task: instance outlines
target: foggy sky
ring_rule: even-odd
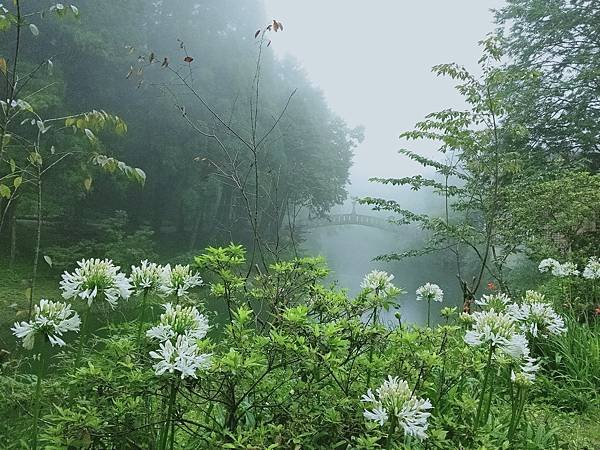
[[[350,196],[377,195],[395,196],[393,191],[366,181],[371,176],[405,176],[422,172],[422,168],[397,154],[397,150],[404,147],[434,155],[435,146],[427,143],[402,143],[398,138],[399,133],[410,129],[428,113],[450,107],[461,107],[462,103],[451,82],[431,74],[431,66],[442,63],[456,62],[476,72],[480,51],[478,42],[493,29],[491,8],[497,8],[503,4],[501,0],[265,0],[267,15],[284,23],[285,31],[274,36],[272,46],[277,55],[291,54],[300,61],[312,81],[322,89],[332,110],[353,126],[362,125],[366,127],[365,141],[356,151],[351,176]]]
[[[349,189],[350,196],[380,196],[397,200],[403,207],[423,211],[432,211],[442,207],[441,199],[424,192],[420,194],[367,182],[369,177],[399,177],[425,173],[423,168],[398,154],[397,150],[404,147],[435,157],[435,142],[401,142],[398,137],[401,132],[409,130],[428,113],[448,108],[462,108],[464,104],[448,79],[438,78],[431,73],[431,67],[440,63],[456,62],[477,73],[477,61],[480,56],[479,41],[494,28],[490,8],[499,8],[503,0],[265,0],[268,15],[282,22],[286,30],[273,36],[272,47],[278,56],[292,55],[302,64],[312,82],[321,88],[331,109],[352,126],[364,125],[366,129],[365,140],[356,150]],[[414,302],[416,288],[428,281],[436,282],[443,288],[450,304],[461,305],[461,296],[454,276],[455,267],[433,267],[431,259],[415,258],[396,263],[385,263],[372,260],[379,254],[411,249],[420,245],[407,236],[406,230],[396,234],[358,226],[315,229],[305,243],[309,254],[320,254],[326,257],[333,272],[330,279],[337,280],[353,294],[357,294],[362,276],[373,268],[395,273],[397,285],[407,290],[400,300],[402,316],[410,322],[425,321],[425,310]],[[349,212],[349,202],[336,210]],[[361,212],[372,214],[365,205]]]

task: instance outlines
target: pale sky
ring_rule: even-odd
[[[408,130],[428,113],[450,107],[461,107],[460,97],[454,92],[451,81],[438,78],[431,73],[431,66],[453,61],[476,71],[480,51],[478,42],[493,29],[491,9],[502,5],[503,0],[265,0],[267,15],[284,23],[285,31],[274,36],[272,46],[277,55],[291,54],[301,62],[312,81],[322,89],[331,108],[351,125],[364,125],[366,129],[366,140],[356,151],[351,177],[350,194],[357,196],[388,193],[385,189],[366,182],[370,176],[402,176],[416,173],[420,169],[397,154],[397,150],[406,145],[397,138],[400,132]],[[417,144],[411,143],[409,148],[424,151],[430,151],[436,147],[425,143]]]

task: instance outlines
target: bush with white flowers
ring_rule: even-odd
[[[513,289],[516,302],[503,292],[485,292],[474,303],[474,313],[459,315],[455,297],[429,282],[415,290],[418,301],[427,303],[428,325],[377,321],[377,311],[397,306],[399,292],[392,275],[378,270],[365,275],[357,297],[323,283],[328,272],[319,258],[299,258],[271,265],[264,273],[248,275],[243,247],[211,248],[195,261],[197,265],[161,265],[144,259],[126,274],[108,259],[81,260],[74,271],[64,273],[60,285],[64,297],[73,300],[73,305],[43,300],[33,309],[31,320],[15,322],[11,332],[29,349],[42,339],[50,343],[41,354],[28,357],[34,377],[12,380],[1,388],[10,393],[23,383],[26,388],[18,395],[6,395],[7,411],[20,417],[8,422],[40,447],[66,448],[73,442],[93,442],[97,448],[129,448],[132,442],[144,449],[226,448],[235,440],[254,448],[297,445],[307,448],[442,448],[502,446],[519,440],[531,415],[524,413],[559,370],[562,363],[549,349],[568,350],[564,342],[574,322],[564,314],[563,299],[572,277],[551,278],[541,292],[529,290],[521,296]],[[105,301],[111,306],[101,324],[85,318]],[[442,324],[429,323],[430,304],[447,303],[440,313]],[[73,332],[75,351],[65,346],[65,334]],[[210,305],[220,308],[214,323],[207,318]],[[31,397],[30,415],[22,414],[24,399]],[[559,264],[547,261],[541,266],[551,272]],[[136,297],[117,311],[121,299]],[[27,366],[25,357],[14,366],[20,370]],[[73,308],[82,309],[88,328]],[[595,269],[590,259],[586,276]],[[384,380],[375,388],[370,380]],[[207,276],[206,287],[198,270]],[[583,274],[578,282],[589,285]]]

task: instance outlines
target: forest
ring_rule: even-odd
[[[448,87],[454,106],[432,93],[427,102],[438,107],[422,116],[418,104],[397,104],[397,110],[419,110],[412,128],[394,130],[397,146],[370,151],[375,132],[332,106],[332,87],[320,87],[314,63],[279,50],[287,45],[310,49],[311,40],[329,39],[328,47],[359,62],[366,56],[336,35],[367,39],[385,31],[387,20],[350,29],[356,4],[380,14],[412,11],[409,2],[374,2],[336,1],[340,16],[322,29],[318,1],[307,1],[305,15],[296,19],[292,0],[282,0],[277,7],[290,6],[289,17],[272,17],[274,0],[83,0],[74,4],[43,0],[5,0],[0,13],[0,449],[98,450],[287,449],[547,449],[600,450],[600,4],[595,0],[485,0],[486,19],[464,9],[457,31],[478,20],[489,20],[488,33],[475,39],[477,54],[455,52],[423,70]],[[378,104],[377,83],[386,83],[382,68],[364,63],[372,77],[343,94],[352,111],[367,110],[362,91]],[[402,73],[412,63],[406,46],[425,53],[426,43],[419,39],[397,43]],[[337,75],[336,56],[323,49],[328,71]],[[428,17],[409,17],[425,28]],[[357,169],[369,174],[355,184]]]

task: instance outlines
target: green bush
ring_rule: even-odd
[[[329,271],[320,259],[302,258],[272,263],[264,273],[249,275],[243,247],[232,245],[224,248],[210,248],[195,260],[195,267],[143,265],[126,279],[105,262],[84,263],[81,273],[66,275],[61,287],[83,314],[80,334],[64,332],[65,347],[49,346],[46,340],[36,339],[33,355],[20,348],[1,367],[0,390],[2,394],[0,435],[9,437],[7,448],[28,448],[35,438],[44,449],[155,449],[258,448],[323,449],[515,448],[522,449],[570,448],[565,408],[593,411],[598,400],[598,329],[568,319],[566,333],[548,337],[542,327],[536,337],[503,312],[520,305],[497,293],[482,299],[475,316],[458,315],[455,307],[442,309],[441,324],[432,328],[402,324],[391,327],[382,322],[382,311],[398,309],[400,291],[385,273],[369,274],[358,297],[322,284]],[[510,339],[525,332],[541,367],[535,380],[526,378],[535,362],[508,356],[515,349],[505,342],[472,341],[480,320],[477,315],[508,323],[496,332]],[[131,282],[134,294],[113,312],[103,306],[110,297]],[[40,408],[39,432],[32,433],[32,419]],[[115,320],[124,307],[135,320]],[[79,297],[84,287],[92,300],[90,305]],[[182,359],[165,356],[169,350]],[[544,402],[557,409],[552,415]],[[206,279],[201,288],[198,273]],[[46,364],[51,370],[39,371]]]

